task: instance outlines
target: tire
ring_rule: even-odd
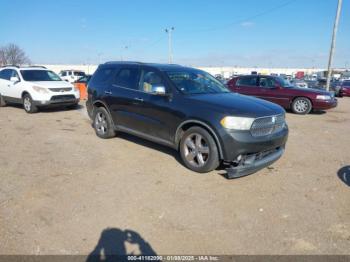
[[[26,112],[30,114],[38,112],[38,107],[35,105],[34,104],[32,99],[30,95],[29,94],[25,94],[23,97],[23,107]]]
[[[293,113],[303,115],[310,113],[310,112],[312,109],[312,105],[311,101],[307,98],[303,97],[298,97],[293,101],[292,105],[292,109]]]
[[[95,130],[97,136],[103,139],[107,139],[110,138],[115,137],[116,133],[114,129],[114,126],[111,118],[110,115],[104,107],[98,107],[100,108],[95,108],[94,112],[93,121],[93,126]]]
[[[0,107],[5,107],[7,104],[5,100],[1,95],[0,93]]]
[[[180,154],[183,162],[185,166],[193,171],[200,173],[207,173],[216,169],[220,165],[219,159],[219,155],[217,146],[212,136],[205,129],[196,126],[188,129],[183,135],[180,142]]]

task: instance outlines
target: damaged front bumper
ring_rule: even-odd
[[[269,166],[280,158],[283,154],[285,150],[285,146],[279,147],[273,150],[261,152],[254,154],[244,155],[239,157],[239,160],[231,164],[229,168],[226,169],[227,173],[227,178],[231,179],[249,175]]]

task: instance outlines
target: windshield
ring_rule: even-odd
[[[45,70],[21,70],[21,72],[22,76],[25,81],[62,81],[60,77],[58,75],[51,71]]]
[[[228,93],[229,91],[222,83],[209,74],[205,72],[199,70],[191,69],[187,69],[185,70],[171,71],[167,71],[166,73],[170,79],[176,86],[181,91],[186,94],[197,94],[218,93]]]

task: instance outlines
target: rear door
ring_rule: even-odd
[[[145,94],[139,90],[140,72],[140,67],[136,65],[133,66],[121,67],[116,73],[112,81],[109,89],[105,91],[105,100],[108,104],[111,112],[114,123],[119,127],[133,131],[141,131],[143,127],[144,118],[142,114],[143,101],[145,100]]]
[[[252,76],[246,76],[238,77],[238,79],[237,79],[234,87],[234,91],[238,93],[251,96],[255,96],[257,95],[259,90],[258,91],[257,83],[258,77],[254,75],[250,75]]]

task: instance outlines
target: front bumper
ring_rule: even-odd
[[[245,156],[243,156],[243,158],[237,166],[231,166],[230,168],[226,169],[227,171],[227,176],[229,179],[236,178],[248,175],[256,172],[264,168],[269,166],[276,161],[283,155],[284,151],[284,146],[282,147],[276,148],[276,149],[249,155]]]
[[[56,95],[58,96],[53,96],[49,99],[51,100],[34,100],[33,102],[36,106],[40,107],[57,106],[71,105],[79,103],[80,99],[73,95]]]
[[[336,98],[334,98],[330,100],[317,100],[313,101],[313,109],[320,110],[325,110],[329,109],[334,108],[337,106],[338,102]]]
[[[253,137],[250,132],[244,131],[241,132],[224,130],[220,137],[223,137],[222,145],[222,150],[224,163],[225,163],[231,166],[227,169],[229,178],[236,178],[254,173],[278,160],[283,155],[289,132],[287,124],[280,132],[270,135],[259,137]]]
[[[349,97],[350,95],[350,88],[342,88],[340,91],[340,95],[342,96],[346,96]]]

